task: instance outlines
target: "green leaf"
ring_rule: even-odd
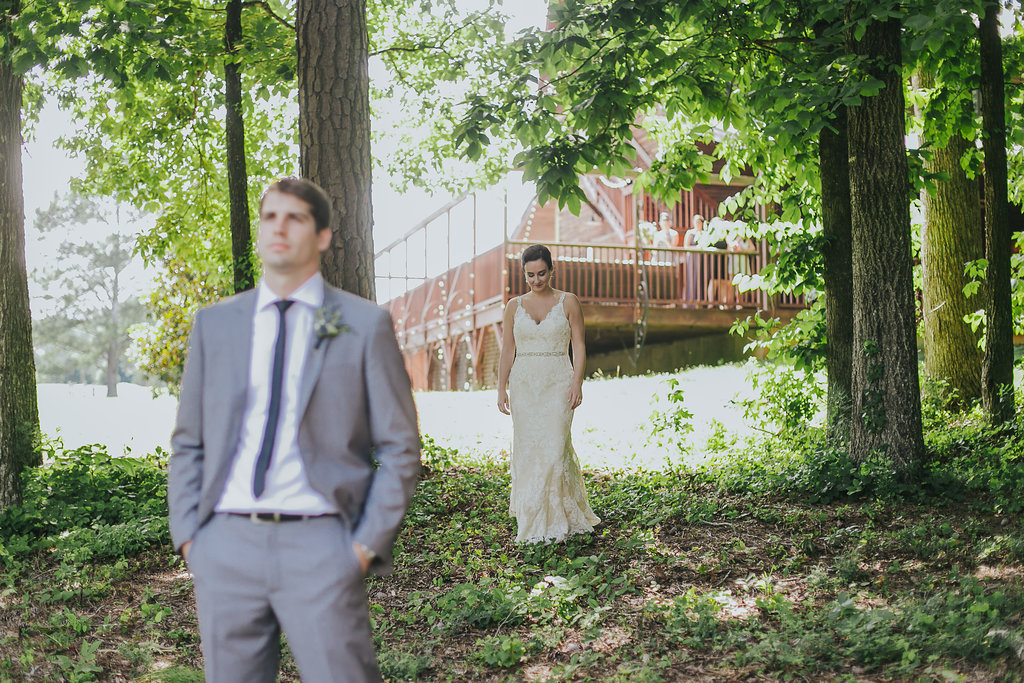
[[[19,46],[15,52],[12,61],[12,67],[15,73],[23,75],[37,65],[41,65],[45,66],[45,58],[42,53],[25,49],[25,46]]]
[[[885,86],[884,82],[878,79],[872,78],[868,78],[863,81],[860,86],[860,94],[865,97],[869,97],[877,95]]]
[[[68,79],[76,79],[88,74],[90,69],[89,64],[86,60],[76,55],[70,55],[54,66]]]
[[[910,29],[920,31],[929,27],[933,24],[935,20],[934,16],[927,14],[917,14],[909,17],[904,20],[904,25]]]

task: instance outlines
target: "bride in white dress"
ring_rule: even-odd
[[[582,384],[585,365],[584,325],[581,305],[574,294],[555,290],[550,285],[553,269],[550,251],[544,245],[532,245],[524,250],[521,259],[529,292],[508,302],[503,319],[503,338],[498,377],[498,409],[513,418],[510,513],[517,521],[518,531],[515,541],[521,543],[561,541],[573,534],[592,531],[599,520],[588,503],[580,466],[571,441],[571,426],[574,409],[582,403]],[[567,353],[572,340],[572,362]]]

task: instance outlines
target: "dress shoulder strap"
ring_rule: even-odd
[[[563,303],[566,293],[567,292],[563,291],[560,296],[558,303],[560,304]]]

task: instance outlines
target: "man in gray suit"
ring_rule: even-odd
[[[265,274],[257,287],[198,311],[192,328],[172,443],[168,488],[171,536],[193,573],[207,683],[274,681],[277,677],[280,633],[285,632],[302,678],[307,683],[380,681],[372,643],[364,578],[366,573],[384,574],[392,570],[392,546],[414,489],[419,468],[419,435],[410,386],[389,315],[375,304],[325,284],[319,272],[321,253],[330,246],[330,203],[321,188],[306,180],[287,178],[270,185],[261,200],[257,246]]]

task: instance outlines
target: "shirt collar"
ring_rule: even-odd
[[[316,272],[293,292],[289,295],[288,299],[305,305],[315,310],[322,307],[324,299],[324,282],[321,274]],[[261,311],[282,299],[271,290],[262,277],[257,287],[256,311]]]

